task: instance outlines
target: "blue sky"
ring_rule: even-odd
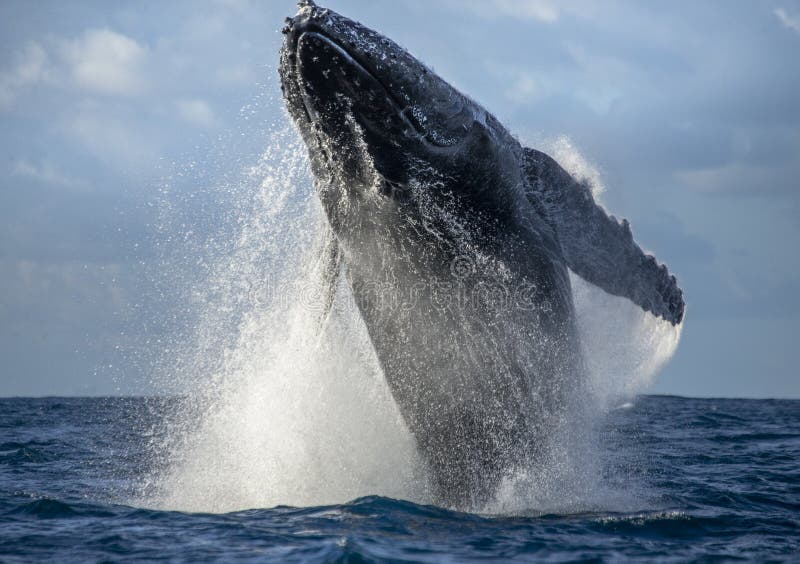
[[[800,397],[800,383],[793,354],[800,329],[800,56],[800,2],[786,0],[681,2],[506,0],[463,2],[452,0],[395,3],[340,0],[329,6],[390,36],[497,115],[525,142],[539,147],[565,137],[601,173],[604,203],[617,215],[630,218],[636,238],[679,275],[689,306],[682,344],[653,391],[691,395]],[[201,210],[210,224],[215,216],[213,195],[196,202],[191,190],[237,172],[254,161],[267,142],[260,124],[284,120],[275,75],[283,18],[295,12],[293,2],[230,0],[204,3],[0,2],[0,395],[147,393],[151,355],[187,320],[159,315],[171,297],[169,284],[156,275],[165,246],[179,244],[159,237],[164,187],[185,192],[186,214]]]

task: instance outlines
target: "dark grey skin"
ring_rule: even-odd
[[[546,154],[524,147],[487,111],[452,87],[406,51],[378,33],[312,2],[301,2],[298,14],[287,22],[279,67],[286,105],[307,146],[318,193],[332,232],[325,247],[327,304],[332,301],[337,275],[345,274],[392,393],[428,467],[435,502],[462,509],[477,507],[491,498],[503,479],[541,455],[548,435],[563,420],[584,382],[568,269],[610,293],[625,297],[673,324],[681,323],[685,306],[675,278],[634,243],[628,223],[608,216],[594,201],[589,186],[574,179]]]

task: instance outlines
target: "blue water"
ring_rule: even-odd
[[[520,560],[638,560],[683,561],[695,559],[800,561],[800,401],[692,399],[649,395],[611,414],[603,436],[616,467],[609,476],[619,487],[635,489],[648,506],[631,512],[597,511],[575,514],[541,514],[533,507],[527,515],[487,516],[460,513],[382,497],[366,497],[335,506],[258,508],[226,514],[181,513],[136,507],[139,498],[168,459],[149,447],[164,429],[164,415],[175,403],[167,400],[62,398],[0,400],[0,561],[193,560],[413,561]]]

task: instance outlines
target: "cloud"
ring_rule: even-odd
[[[507,15],[520,17],[528,19],[532,19],[547,23],[552,23],[558,20],[559,14],[558,9],[550,2],[546,0],[494,0],[495,7],[498,11]]]
[[[106,29],[92,29],[86,31],[78,39],[57,41],[47,49],[37,42],[29,42],[20,53],[16,64],[13,68],[0,74],[0,108],[8,107],[15,101],[20,90],[26,87],[46,83],[63,87],[71,83],[82,89],[103,94],[122,95],[133,95],[142,92],[146,85],[143,69],[147,56],[147,49],[125,35]]]
[[[493,0],[491,1],[468,2],[464,5],[480,16],[497,18],[508,17],[539,21],[545,23],[555,23],[559,17],[559,11],[555,4],[548,0]]]
[[[635,240],[646,249],[652,249],[660,260],[675,268],[673,273],[678,275],[706,267],[717,257],[717,251],[710,241],[697,234],[690,232],[684,220],[675,214],[661,210],[651,210],[646,219],[643,217],[632,225]]]
[[[75,188],[88,188],[89,184],[84,180],[68,176],[57,169],[51,163],[43,163],[37,166],[25,160],[17,161],[11,171],[12,175],[27,178],[47,184]]]
[[[25,47],[18,58],[16,66],[9,71],[0,73],[0,108],[9,106],[16,98],[18,90],[25,87],[48,79],[50,75],[48,56],[42,46],[35,42],[30,42]]]
[[[773,12],[785,27],[800,34],[800,15],[792,15],[786,12],[786,10],[782,8],[777,8]]]
[[[33,317],[35,321],[46,320],[50,323],[69,326],[74,319],[89,316],[96,322],[102,322],[96,315],[99,310],[88,306],[103,303],[108,310],[130,313],[132,308],[127,288],[121,283],[122,275],[129,266],[119,262],[86,263],[82,261],[66,260],[42,262],[28,259],[0,258],[0,272],[3,282],[3,290],[0,302],[4,314],[15,320]],[[57,300],[61,292],[70,296],[69,300]]]
[[[192,124],[204,127],[210,127],[216,124],[216,118],[208,103],[200,99],[184,99],[176,102],[178,112],[182,119]]]
[[[241,11],[244,11],[251,8],[252,4],[250,0],[215,0],[215,3],[223,7]]]
[[[506,92],[506,97],[512,101],[519,103],[524,103],[529,102],[535,98],[540,89],[538,82],[534,77],[527,73],[520,73]]]
[[[675,171],[674,178],[683,185],[706,195],[715,196],[760,196],[764,197],[787,196],[797,196],[798,180],[800,176],[800,167],[792,161],[780,164],[751,164],[739,162],[729,162],[718,166],[696,169]]]
[[[132,95],[139,93],[146,87],[142,71],[148,51],[131,38],[108,29],[95,29],[86,31],[79,39],[66,42],[63,48],[63,54],[69,66],[72,77],[76,84],[85,89],[103,94]]]
[[[240,63],[232,66],[228,66],[217,69],[215,75],[218,82],[222,84],[239,86],[251,84],[256,81],[255,73],[245,64]]]
[[[121,118],[117,115],[105,115],[89,111],[84,111],[72,116],[63,123],[62,127],[71,139],[78,141],[89,153],[108,166],[115,168],[141,170],[155,162],[161,148],[157,138],[150,129],[132,126],[130,119]]]
[[[603,53],[573,41],[566,41],[563,46],[566,52],[581,71],[582,79],[576,85],[574,96],[593,111],[599,114],[609,113],[615,102],[620,99],[625,91],[630,91],[641,78],[630,61],[623,58],[625,54]]]

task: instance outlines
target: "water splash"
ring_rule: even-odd
[[[579,151],[568,137],[563,135],[554,139],[546,140],[542,145],[544,151],[552,155],[557,162],[575,178],[588,182],[591,187],[593,196],[597,200],[605,190],[600,170],[593,164]]]
[[[194,306],[203,309],[190,345],[179,356],[181,383],[169,386],[189,393],[180,412],[173,416],[170,443],[161,447],[172,459],[158,480],[158,492],[146,502],[162,508],[218,512],[283,504],[306,505],[343,501],[377,492],[388,496],[417,499],[417,458],[412,439],[405,427],[385,384],[357,314],[342,300],[334,309],[324,332],[318,331],[320,300],[318,250],[324,219],[311,185],[305,147],[289,125],[278,125],[269,132],[271,143],[256,166],[247,169],[234,192],[228,233],[233,245],[214,248],[209,260],[215,263],[191,295]]]
[[[226,231],[216,237],[230,241],[196,247],[210,265],[202,283],[194,287],[187,298],[200,313],[192,340],[175,357],[169,388],[187,394],[182,409],[172,417],[169,441],[159,447],[169,458],[145,504],[167,509],[220,512],[284,504],[304,506],[339,502],[376,494],[426,503],[430,500],[421,461],[384,380],[370,342],[346,284],[340,282],[334,309],[323,332],[319,327],[321,287],[318,254],[325,221],[313,189],[304,146],[290,125],[277,125],[269,133],[271,142],[256,166],[247,168],[232,192]],[[582,339],[591,376],[588,387],[553,433],[546,456],[506,480],[495,500],[479,510],[494,513],[517,513],[531,510],[571,512],[601,508],[630,508],[636,499],[603,484],[604,462],[596,428],[604,412],[626,397],[640,393],[677,345],[679,332],[621,299],[611,297],[574,277],[575,300]],[[567,142],[556,155],[588,178],[600,177]]]
[[[675,326],[646,312],[626,299],[611,295],[571,273],[571,281],[580,337],[590,378],[589,387],[593,403],[601,412],[605,412],[646,391],[652,384],[656,376],[674,354],[678,346],[683,324]],[[599,202],[606,189],[599,169],[585,157],[568,137],[561,136],[550,140],[544,140],[541,144],[571,175],[589,183],[594,197]]]
[[[683,324],[675,326],[646,312],[626,299],[610,295],[574,275],[571,278],[581,341],[589,371],[591,392],[598,407],[604,411],[614,408],[649,389],[658,373],[675,353],[679,342]]]

